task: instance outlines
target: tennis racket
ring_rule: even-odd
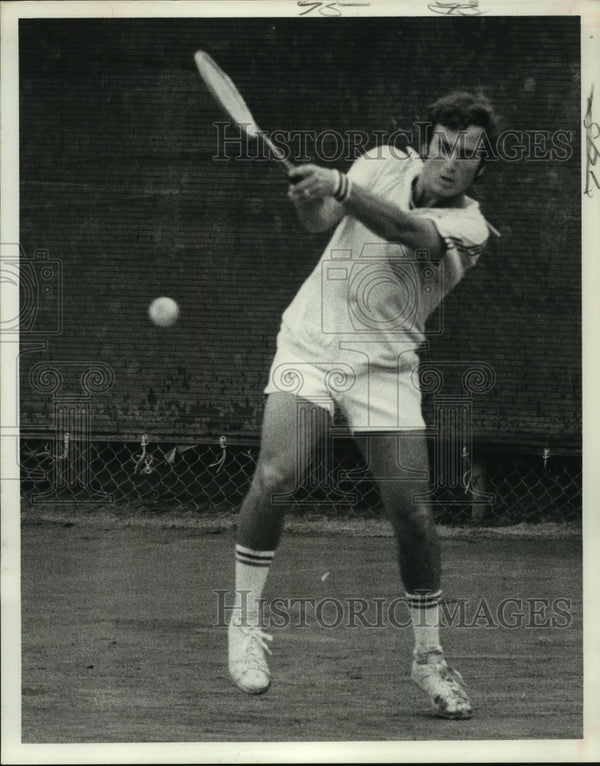
[[[283,150],[276,146],[262,130],[257,125],[249,109],[237,88],[231,79],[219,66],[209,54],[204,51],[200,50],[195,53],[195,62],[200,76],[214,99],[233,122],[237,124],[248,136],[262,141],[274,158],[282,164],[288,173],[295,166],[287,159]]]

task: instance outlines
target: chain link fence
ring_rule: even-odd
[[[258,455],[258,444],[231,444],[224,435],[210,444],[175,444],[145,434],[132,441],[75,440],[65,433],[56,438],[22,438],[20,448],[21,489],[24,500],[33,503],[101,503],[132,508],[139,507],[164,512],[177,508],[193,509],[201,512],[237,510],[249,486]],[[523,451],[476,443],[470,456],[465,449],[450,469],[436,464],[434,440],[430,440],[433,462],[431,500],[437,521],[444,524],[468,524],[486,526],[543,522],[578,523],[581,519],[582,497],[582,465],[580,452],[559,453],[544,447]],[[339,516],[379,516],[383,514],[379,493],[353,440],[337,438],[331,451],[312,464],[304,481],[290,497],[283,499],[290,513],[300,514],[314,512]]]

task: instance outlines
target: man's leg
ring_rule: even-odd
[[[327,413],[319,409],[320,416],[316,418],[298,418],[299,405],[304,408],[315,408],[310,403],[286,393],[273,393],[268,396],[264,413],[260,452],[251,486],[243,502],[239,516],[236,541],[235,602],[229,629],[229,668],[234,681],[244,691],[254,694],[265,692],[270,686],[270,676],[264,653],[272,637],[259,629],[259,603],[283,525],[285,504],[276,500],[277,495],[290,494],[302,479],[305,467],[302,462],[303,455],[310,454],[315,443],[322,438],[326,427]]]
[[[448,667],[444,659],[439,639],[439,609],[441,565],[440,546],[431,508],[427,495],[430,487],[429,476],[429,461],[424,431],[406,431],[387,434],[369,434],[365,445],[360,444],[368,458],[396,537],[400,572],[409,603],[415,638],[413,657],[413,679],[428,695],[437,713],[449,718],[468,718],[472,712],[460,675]]]

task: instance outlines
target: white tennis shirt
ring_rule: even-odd
[[[392,244],[375,234],[351,215],[346,215],[337,226],[317,265],[282,316],[283,326],[312,359],[344,359],[347,349],[368,349],[369,362],[384,367],[395,366],[400,350],[417,349],[425,340],[425,322],[429,318],[428,332],[441,332],[441,318],[434,315],[443,298],[478,260],[488,238],[488,226],[475,200],[465,196],[464,207],[416,208],[411,212],[432,219],[445,245],[443,257],[432,259],[427,251],[413,250],[401,244]],[[402,152],[394,147],[381,146],[364,153],[352,166],[348,174],[354,181],[406,211],[411,210],[412,183],[424,164],[414,151]]]

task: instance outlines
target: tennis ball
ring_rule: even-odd
[[[151,320],[156,326],[163,327],[167,327],[171,326],[177,321],[179,314],[179,308],[177,303],[171,298],[163,296],[153,300],[148,309],[148,314]]]

